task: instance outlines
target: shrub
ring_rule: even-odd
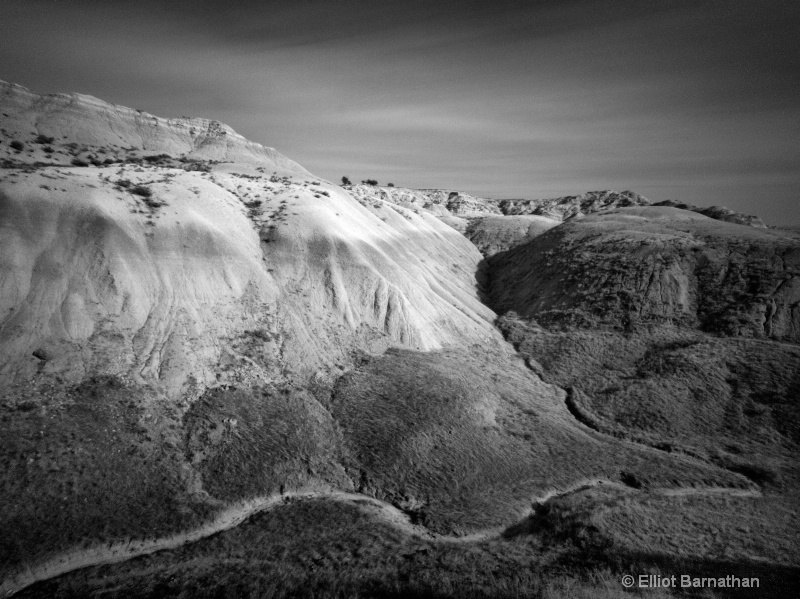
[[[349,178],[345,176],[343,176],[341,180],[342,182],[342,186],[347,186],[352,184]]]
[[[72,166],[84,167],[88,167],[89,163],[79,158],[73,158],[71,162]]]
[[[362,180],[361,184],[376,186],[378,185],[378,181],[373,179],[368,179],[366,180]]]
[[[396,186],[392,183],[390,182],[386,185],[389,187],[394,187]]]
[[[271,341],[273,338],[273,334],[267,330],[263,329],[256,329],[252,330],[248,330],[244,331],[243,335],[248,336],[259,339],[262,341]]]
[[[42,144],[50,144],[54,142],[54,138],[53,137],[49,137],[42,134],[39,134],[35,139],[35,143]]]
[[[141,185],[137,185],[131,188],[130,187],[130,192],[134,194],[138,195],[144,198],[150,198],[152,195],[152,190],[145,186]]]
[[[205,172],[211,172],[211,166],[207,163],[194,159],[187,158],[182,156],[179,160],[183,163],[181,167],[184,171],[190,172],[194,171]]]
[[[18,151],[22,151],[24,148],[24,144],[17,140],[15,140],[10,143],[11,148],[12,148]]]

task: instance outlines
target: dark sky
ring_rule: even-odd
[[[0,11],[0,78],[43,92],[77,91],[163,116],[201,116],[221,120],[249,138],[275,148],[317,174],[331,180],[373,178],[402,186],[454,188],[489,197],[549,197],[599,189],[632,189],[656,201],[672,198],[704,205],[717,204],[761,216],[771,224],[800,222],[800,2],[767,0],[683,1],[601,1],[588,0],[507,2],[283,1],[1,0]]]

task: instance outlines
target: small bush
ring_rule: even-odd
[[[54,138],[53,137],[49,137],[42,134],[39,134],[35,139],[35,143],[42,144],[50,144],[54,142]]]
[[[272,333],[267,330],[263,329],[256,329],[252,330],[248,330],[244,331],[244,335],[252,337],[258,339],[262,341],[271,341],[274,337]]]
[[[145,186],[141,185],[137,185],[131,188],[130,187],[130,192],[136,195],[138,195],[144,198],[150,198],[152,195],[152,190]]]
[[[373,179],[369,179],[365,180],[362,180],[361,183],[367,185],[376,186],[378,185],[378,181]]]
[[[10,147],[18,151],[22,151],[24,148],[24,144],[17,140],[15,140],[10,143]]]
[[[73,158],[71,162],[72,166],[83,167],[88,167],[89,163],[79,158]]]
[[[345,176],[343,176],[341,180],[342,182],[342,186],[348,186],[352,184],[349,178]]]
[[[179,159],[182,164],[181,167],[184,171],[190,172],[197,171],[206,173],[211,172],[211,166],[207,163],[195,159],[185,158],[187,157],[182,157]]]

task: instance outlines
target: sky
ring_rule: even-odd
[[[165,117],[195,116],[221,120],[249,139],[277,149],[315,174],[337,183],[344,174],[354,181],[368,178],[405,187],[453,189],[492,198],[545,198],[602,189],[633,190],[655,201],[670,199],[706,206],[717,205],[760,216],[770,224],[800,224],[800,2],[771,0],[580,0],[455,2],[374,0],[227,0],[1,0],[0,13],[0,78],[42,93],[79,92]]]

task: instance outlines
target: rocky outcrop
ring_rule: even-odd
[[[142,111],[108,103],[93,97],[77,93],[40,95],[18,85],[0,81],[0,106],[2,110],[0,157],[12,163],[38,163],[69,165],[74,161],[103,163],[122,162],[165,154],[169,157],[193,161],[235,162],[241,170],[258,167],[270,174],[274,172],[311,176],[303,167],[273,149],[248,140],[226,125],[213,120],[185,117],[164,119]],[[23,145],[21,151],[11,147],[12,142]]]
[[[463,233],[478,249],[484,256],[488,257],[508,250],[524,243],[560,224],[559,221],[547,217],[532,215],[518,215],[516,216],[488,216],[470,219]]]
[[[377,200],[390,202],[412,210],[425,210],[438,216],[449,215],[462,217],[469,216],[478,216],[488,214],[502,214],[495,200],[480,198],[458,191],[442,189],[415,189],[392,187],[383,187],[361,184],[346,187],[355,197],[362,201]]]
[[[725,335],[800,340],[800,245],[797,240],[776,232],[716,221],[692,212],[666,207],[623,208],[620,210],[574,219],[491,261],[491,295],[493,307],[500,313],[511,310],[541,322],[569,326],[602,326],[625,328],[647,323],[674,323]]]
[[[566,220],[575,216],[622,207],[650,205],[650,201],[637,193],[630,191],[617,192],[609,190],[588,192],[579,195],[562,197],[551,199],[518,200],[510,199],[500,201],[499,205],[504,215],[513,215],[530,214],[544,216],[558,220]]]
[[[207,385],[240,379],[271,380],[289,375],[307,377],[320,369],[327,371],[344,363],[354,348],[379,350],[393,344],[420,350],[500,338],[491,325],[494,315],[479,301],[474,276],[482,256],[466,239],[426,212],[417,213],[392,204],[360,203],[339,187],[316,180],[301,167],[268,148],[249,142],[223,125],[200,119],[161,119],[79,95],[38,96],[18,86],[3,84],[0,100],[4,117],[3,147],[14,163],[0,174],[0,375],[3,384],[26,380],[40,372],[74,382],[93,374],[124,375],[155,384],[176,397],[196,382]],[[72,159],[73,144],[86,156],[111,155],[110,162],[58,165]],[[144,153],[169,152],[168,157],[152,161],[115,157],[133,147]],[[185,169],[176,155],[198,161],[206,170]],[[26,131],[25,146],[19,153],[10,145]],[[44,164],[35,157],[46,150],[54,157]],[[36,131],[54,141],[29,139]]]
[[[672,200],[666,200],[652,205],[673,207],[696,212],[717,220],[759,228],[767,228],[761,219],[756,216],[748,215],[736,212],[725,207],[715,206],[704,208],[695,205],[679,202]]]
[[[549,199],[511,199],[497,200],[477,197],[452,190],[430,189],[413,189],[364,185],[347,187],[364,204],[374,201],[386,201],[417,212],[428,211],[469,237],[486,257],[509,249],[549,229],[551,224],[590,214],[605,212],[620,208],[652,205],[650,200],[632,191],[617,192],[612,190],[593,191],[582,194]],[[668,200],[653,205],[672,207],[698,213],[713,219],[765,229],[764,223],[757,217],[745,215],[720,206],[705,208]]]

